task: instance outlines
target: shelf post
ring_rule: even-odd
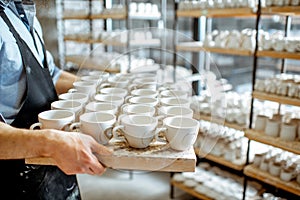
[[[253,63],[252,82],[252,94],[254,91],[255,84],[256,78],[256,72],[258,63],[258,59],[257,55],[258,49],[259,43],[258,45],[259,37],[259,29],[261,14],[261,0],[258,0],[257,15],[255,24],[256,36],[256,41],[254,53]],[[252,95],[251,99],[251,103],[249,123],[249,129],[253,128],[252,127],[253,120],[254,104],[254,99]],[[246,199],[246,193],[248,178],[249,177],[245,176],[244,179],[243,199],[244,200]],[[251,142],[249,138],[248,142],[247,151],[246,161],[246,165],[249,165],[250,147]]]

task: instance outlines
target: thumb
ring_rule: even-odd
[[[93,145],[92,150],[95,154],[106,156],[109,156],[113,154],[113,151],[106,147],[98,143],[95,143],[95,145]]]

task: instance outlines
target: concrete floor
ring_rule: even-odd
[[[160,172],[140,172],[136,171],[132,173],[132,179],[131,179],[128,171],[124,171],[108,169],[102,176],[80,175],[77,176],[81,192],[82,200],[120,200],[118,199],[127,200],[170,200],[170,173]],[[175,187],[175,196],[174,200],[191,200],[196,199]]]

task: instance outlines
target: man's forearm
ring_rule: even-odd
[[[0,122],[0,159],[18,159],[34,157],[43,156],[48,156],[47,149],[47,139],[43,133],[43,131],[20,129],[12,127],[4,123]]]
[[[64,71],[63,70],[55,86],[56,90],[58,94],[61,94],[66,92],[73,87],[73,82],[75,82],[78,78],[77,76],[68,72]]]

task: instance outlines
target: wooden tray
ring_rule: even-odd
[[[196,156],[193,147],[188,150],[182,152],[173,150],[167,147],[165,143],[157,142],[152,144],[148,147],[144,149],[137,149],[129,147],[125,142],[117,140],[112,139],[108,145],[105,145],[113,151],[113,155],[108,157],[103,157],[98,156],[99,161],[105,164],[107,167],[115,169],[134,170],[156,171],[177,172],[194,172],[196,165]],[[56,165],[54,160],[47,158],[31,158],[24,161],[28,164],[52,165]]]

